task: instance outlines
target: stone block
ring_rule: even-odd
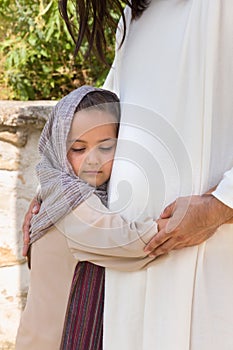
[[[52,107],[57,102],[45,101],[32,101],[28,102],[10,101],[0,101],[0,306],[0,349],[10,350],[14,350],[14,344],[21,313],[25,304],[29,280],[29,272],[25,259],[21,254],[23,244],[22,235],[22,223],[30,202],[36,192],[37,182],[35,171],[35,166],[39,160],[38,149],[38,142],[41,131],[51,111]]]

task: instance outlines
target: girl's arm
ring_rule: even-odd
[[[66,236],[67,241],[72,253],[77,260],[82,261],[88,261],[106,267],[113,268],[119,270],[131,271],[138,270],[148,265],[154,259],[148,257],[143,250],[144,247],[157,232],[157,224],[150,218],[146,219],[142,222],[136,222],[128,223],[118,214],[111,213],[102,203],[98,197],[93,194],[85,201],[63,219],[55,226]]]

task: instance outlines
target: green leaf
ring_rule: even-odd
[[[9,97],[16,99],[59,99],[79,85],[84,84],[93,84],[98,86],[102,85],[108,70],[102,63],[99,63],[94,55],[87,61],[84,57],[87,47],[85,41],[75,60],[73,56],[74,46],[73,42],[59,13],[58,8],[57,0],[41,0],[37,1],[25,0],[1,0],[0,13],[0,99],[5,97],[1,91],[10,91]],[[107,31],[107,45],[110,49],[107,53],[107,57],[110,63],[114,54],[114,45],[111,33]],[[71,16],[75,17],[75,11],[74,4],[69,0],[68,5]]]

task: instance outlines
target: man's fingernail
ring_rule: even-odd
[[[36,213],[38,209],[36,204],[32,209],[32,212],[34,215],[35,211]]]

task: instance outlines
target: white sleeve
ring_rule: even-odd
[[[214,192],[212,192],[212,195],[225,204],[233,209],[233,167],[232,169],[228,171],[224,174],[223,178],[219,184]]]
[[[131,10],[129,6],[126,6],[124,12],[126,23],[126,34],[124,42],[122,46],[120,47],[121,42],[123,37],[123,21],[121,17],[120,21],[119,21],[116,33],[116,34],[115,57],[112,65],[104,83],[103,88],[107,89],[114,92],[115,93],[120,97],[120,91],[119,86],[120,76],[119,76],[121,60],[122,60],[122,56],[124,48],[124,44],[127,40],[128,30],[130,26],[131,18]]]

